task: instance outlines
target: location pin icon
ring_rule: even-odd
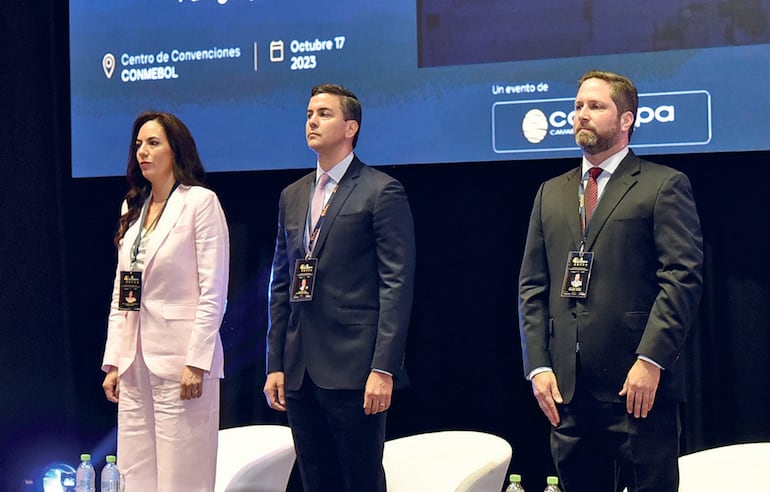
[[[102,66],[105,74],[108,79],[112,77],[115,67],[115,59],[114,54],[108,53],[103,56],[102,62]]]

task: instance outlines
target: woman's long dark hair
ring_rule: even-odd
[[[118,229],[114,239],[115,245],[119,244],[129,227],[139,216],[143,205],[151,191],[151,184],[143,175],[136,154],[136,140],[141,127],[149,121],[155,121],[163,127],[168,141],[173,153],[173,172],[175,179],[179,184],[188,185],[203,185],[205,174],[205,170],[200,159],[195,142],[187,126],[178,118],[172,114],[160,112],[146,112],[139,115],[134,122],[129,148],[126,177],[129,187],[125,197],[128,207],[128,211],[120,217]]]

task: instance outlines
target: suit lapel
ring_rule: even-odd
[[[297,257],[304,257],[306,250],[306,243],[308,239],[308,223],[310,215],[310,209],[309,211],[311,197],[314,190],[316,170],[305,176],[302,183],[292,199],[292,203],[287,204],[286,211],[296,211],[296,215],[293,219],[289,216],[285,217],[288,225],[292,220],[296,220],[295,226],[301,233],[295,236],[294,240],[291,244],[287,243],[287,251],[295,251]]]
[[[122,258],[125,258],[123,263],[120,269],[127,270],[131,268],[132,250],[140,229],[140,221],[138,217],[137,219],[128,229],[123,237],[121,246],[122,252]]]
[[[563,200],[563,205],[561,208],[564,212],[566,221],[576,247],[582,242],[582,227],[580,213],[579,215],[578,200],[579,184],[582,176],[580,168],[576,168],[573,172],[568,174],[566,180],[563,181],[562,188],[557,195]]]
[[[592,249],[597,237],[613,212],[630,189],[636,184],[640,170],[640,163],[638,158],[629,150],[629,154],[625,157],[611,177],[601,197],[592,217],[589,229],[589,233],[586,246],[588,250]]]
[[[151,233],[148,239],[144,262],[146,272],[150,269],[151,263],[160,246],[164,241],[176,223],[183,210],[188,188],[180,185],[171,195],[155,228]]]
[[[339,187],[332,197],[330,205],[322,224],[313,254],[313,256],[318,256],[320,253],[336,218],[355,187],[363,164],[356,158],[354,158],[339,184]]]

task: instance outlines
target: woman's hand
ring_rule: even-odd
[[[105,395],[108,400],[114,403],[118,403],[119,399],[119,376],[117,367],[111,366],[105,377],[102,384]]]
[[[197,399],[202,396],[203,370],[192,366],[185,366],[181,379],[180,388],[180,399],[185,400]]]

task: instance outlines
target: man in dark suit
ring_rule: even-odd
[[[353,153],[361,122],[361,105],[354,94],[341,86],[326,84],[313,88],[307,110],[306,135],[308,146],[318,155],[317,170],[285,188],[280,196],[278,229],[270,289],[270,323],[267,338],[267,379],[264,390],[270,408],[286,412],[294,437],[301,477],[306,491],[386,491],[382,462],[386,416],[395,387],[406,385],[404,354],[412,301],[415,254],[413,222],[405,190],[397,180],[362,163]],[[304,279],[310,289],[297,289]]]
[[[583,150],[583,166],[543,183],[535,198],[520,275],[519,317],[524,369],[540,407],[551,424],[551,452],[566,492],[622,490],[625,485],[629,491],[675,492],[678,487],[678,404],[684,397],[682,366],[678,362],[683,343],[698,308],[702,281],[702,239],[699,220],[688,177],[678,171],[639,159],[628,148],[638,106],[638,93],[630,80],[615,73],[592,71],[582,77],[575,103],[574,129],[576,142]],[[579,289],[567,282],[579,273],[583,281]]]

